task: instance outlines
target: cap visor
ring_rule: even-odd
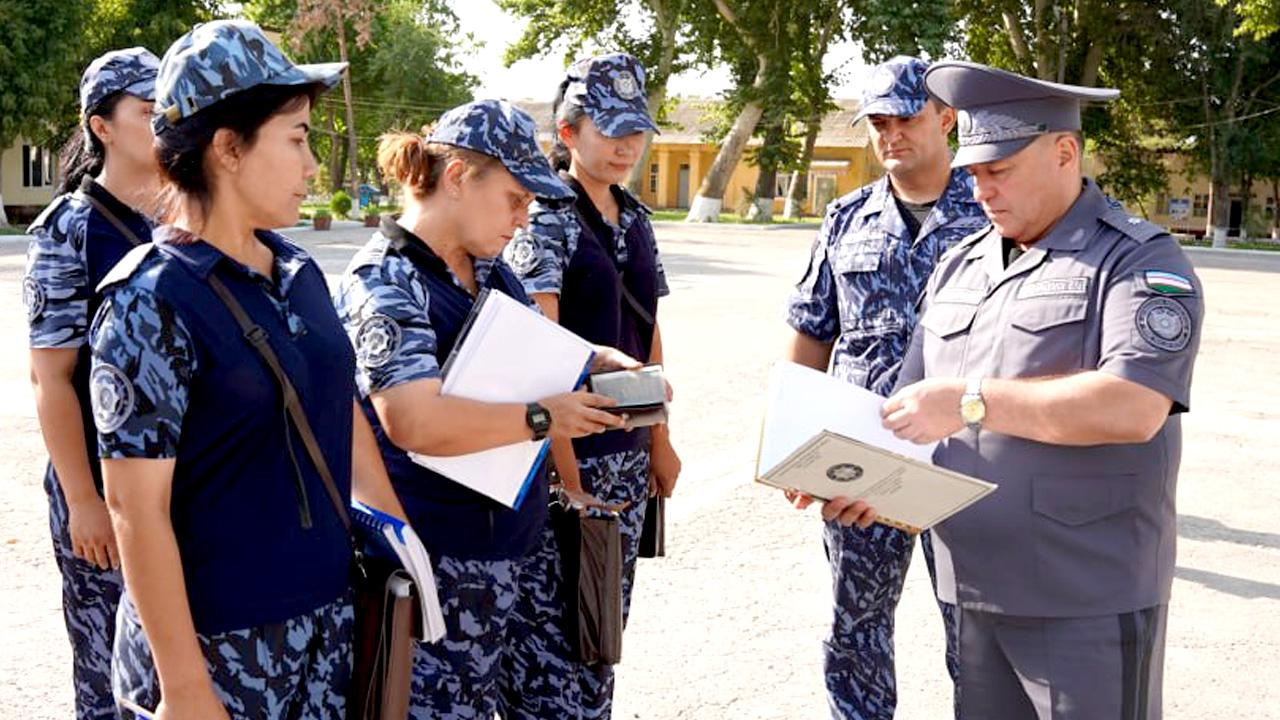
[[[333,88],[341,79],[343,72],[348,68],[348,63],[336,62],[338,63],[325,63],[298,65],[271,80],[269,84],[285,86],[313,84],[321,84],[325,90]]]
[[[862,106],[854,118],[851,124],[855,124],[862,119],[871,115],[881,115],[897,117],[913,117],[923,109],[925,102],[921,101],[916,102],[888,99],[877,99]]]
[[[1040,135],[1001,142],[959,147],[950,166],[957,168],[978,164],[993,162],[1010,157],[1028,146]]]
[[[606,137],[619,138],[639,132],[652,131],[660,134],[659,129],[649,114],[646,107],[642,105],[633,105],[629,107],[604,109],[592,107],[585,108],[593,123]]]
[[[129,94],[149,102],[155,101],[155,78],[148,78],[148,79],[140,81],[126,87],[123,91]]]
[[[549,200],[565,200],[575,198],[577,194],[552,171],[549,164],[511,166],[504,161],[504,165],[523,186],[538,198]]]

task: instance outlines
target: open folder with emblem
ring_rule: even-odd
[[[882,425],[880,411],[884,397],[818,371],[786,361],[773,367],[756,468],[756,481],[778,488],[798,490],[823,501],[842,496],[864,500],[878,511],[878,522],[918,534],[994,492],[997,485],[934,466],[930,461],[935,445],[918,445],[900,439]]]
[[[583,383],[594,357],[594,346],[501,291],[483,290],[443,369],[442,394],[491,403],[530,403],[557,394],[571,392]],[[412,461],[510,507],[519,506],[542,464],[550,443],[546,440],[526,441],[459,456],[433,456],[410,453]]]

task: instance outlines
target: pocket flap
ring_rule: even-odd
[[[1040,475],[1032,478],[1032,508],[1034,512],[1069,526],[1080,526],[1097,521],[1135,506],[1138,489],[1138,478],[1136,474],[1124,474],[1075,476],[1067,475]]]
[[[934,303],[929,306],[920,321],[920,325],[937,336],[944,338],[966,331],[970,328],[978,309],[977,305],[957,303]]]
[[[1031,332],[1040,332],[1056,326],[1083,321],[1088,315],[1088,302],[1086,298],[1036,298],[1016,302],[1011,314],[1011,325]]]
[[[874,271],[879,268],[886,244],[885,236],[864,236],[846,239],[838,246],[834,263],[835,273],[862,272]]]

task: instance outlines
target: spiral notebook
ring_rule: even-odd
[[[428,642],[436,642],[445,636],[446,628],[438,597],[438,592],[429,555],[415,534],[405,535],[407,525],[399,519],[358,501],[351,501],[351,521],[365,530],[364,537],[369,540],[372,551],[388,559],[399,562],[417,587],[422,617],[423,639]]]

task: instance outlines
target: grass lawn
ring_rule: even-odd
[[[1227,249],[1259,250],[1280,252],[1280,242],[1256,241],[1252,240],[1243,242],[1228,238],[1227,245]],[[1192,247],[1212,247],[1212,241],[1206,238],[1179,238],[1179,241],[1182,245]]]
[[[0,227],[0,236],[22,235],[26,234],[25,228],[13,226],[9,227]]]
[[[687,215],[687,211],[675,209],[677,210],[653,210],[652,219],[658,221],[683,221]],[[797,220],[793,220],[775,216],[769,224],[819,224],[823,218],[805,216]],[[721,213],[718,222],[726,224],[764,224],[751,222],[735,213]]]

